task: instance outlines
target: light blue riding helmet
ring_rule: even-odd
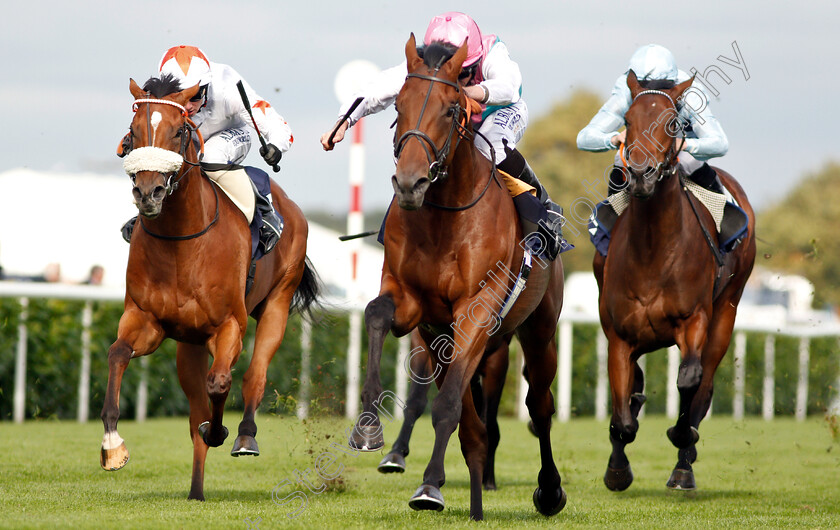
[[[663,46],[655,44],[647,44],[637,49],[632,56],[629,63],[629,69],[633,70],[639,80],[669,80],[676,81],[678,77],[678,69],[673,54]]]

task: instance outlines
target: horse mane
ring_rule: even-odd
[[[167,95],[181,91],[180,81],[170,74],[164,74],[159,77],[152,77],[147,80],[143,86],[143,90],[149,93],[156,98],[162,98]]]
[[[424,47],[418,48],[418,55],[423,59],[426,66],[438,70],[457,52],[458,47],[446,42],[440,41],[434,41]]]
[[[652,79],[648,80],[639,80],[639,83],[642,88],[652,90],[665,90],[673,88],[676,84],[675,81],[666,79]]]

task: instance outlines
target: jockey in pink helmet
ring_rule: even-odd
[[[170,48],[163,54],[158,67],[160,77],[177,81],[181,90],[196,86],[200,87],[195,96],[185,104],[185,108],[205,140],[201,163],[203,172],[218,184],[251,222],[257,209],[261,215],[260,244],[265,255],[271,251],[279,239],[284,224],[273,208],[270,192],[266,195],[259,193],[241,164],[249,153],[251,145],[252,116],[267,143],[259,152],[269,165],[276,166],[293,141],[291,130],[284,118],[276,112],[272,106],[255,92],[234,69],[227,65],[210,61],[199,47],[182,45]],[[242,82],[252,108],[250,116],[237,87],[238,81]],[[123,235],[128,241],[133,227],[132,219],[123,229]]]
[[[423,40],[424,47],[434,42],[441,42],[458,48],[467,40],[468,52],[459,81],[466,95],[480,103],[483,110],[476,128],[490,142],[476,141],[474,146],[489,160],[495,159],[498,168],[536,188],[539,201],[535,208],[531,204],[531,210],[545,210],[532,214],[544,220],[548,216],[546,224],[554,228],[549,238],[559,245],[563,210],[552,201],[532,170],[516,148],[528,124],[528,108],[522,97],[522,77],[518,64],[512,60],[505,44],[494,34],[482,34],[476,22],[466,14],[458,12],[448,12],[434,17],[429,24]],[[351,102],[359,97],[364,99],[345,121],[341,120],[321,136],[321,144],[328,151],[344,138],[347,129],[363,117],[383,110],[394,103],[407,75],[407,64],[404,60],[400,65],[382,71],[364,90],[353,97]],[[347,103],[340,109],[339,116],[343,117],[352,103]],[[335,133],[332,144],[328,139],[335,129]]]

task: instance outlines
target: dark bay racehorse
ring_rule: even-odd
[[[432,404],[435,445],[421,485],[408,504],[417,510],[442,510],[445,504],[439,488],[445,483],[444,454],[451,435],[460,422],[459,437],[470,476],[470,518],[482,520],[482,486],[487,450],[487,434],[468,389],[485,350],[497,349],[506,334],[516,330],[530,375],[527,403],[539,439],[542,465],[533,499],[538,511],[549,516],[561,511],[566,500],[550,445],[550,421],[555,406],[549,389],[556,373],[555,330],[562,304],[563,272],[560,260],[535,264],[525,290],[502,322],[499,318],[500,308],[523,260],[523,251],[519,244],[524,238],[512,200],[491,163],[473,146],[473,132],[467,112],[476,103],[468,101],[457,81],[467,50],[466,43],[453,54],[451,49],[436,42],[426,47],[423,59],[419,57],[413,34],[405,47],[409,75],[396,100],[397,117],[395,151],[398,166],[392,181],[396,196],[385,226],[385,254],[380,295],[366,307],[365,318],[370,347],[366,378],[362,394],[363,410],[350,441],[353,446],[375,451],[384,445],[374,404],[382,393],[378,369],[384,340],[389,330],[399,337],[419,326],[424,342],[430,346],[439,392]]]
[[[232,455],[259,455],[254,417],[264,392],[267,367],[283,339],[290,307],[304,311],[317,298],[318,281],[305,256],[308,226],[300,210],[276,184],[271,182],[273,203],[285,217],[285,231],[274,251],[257,262],[253,285],[246,297],[246,280],[251,259],[251,237],[245,215],[201,172],[192,138],[195,129],[183,106],[197,93],[198,85],[181,91],[176,81],[152,79],[142,89],[131,79],[135,113],[129,132],[133,149],[125,159],[134,185],[132,192],[141,217],[132,237],[126,274],[125,308],[119,324],[118,337],[108,351],[109,377],[102,415],[105,431],[101,453],[101,466],[108,471],[123,468],[130,456],[117,431],[121,379],[131,359],[153,353],[167,336],[177,341],[177,375],[190,404],[190,432],[194,447],[190,499],[203,500],[204,463],[208,447],[222,445],[228,433],[222,422],[225,402],[231,386],[231,369],[239,357],[249,314],[258,321],[253,356],[243,381],[244,414]],[[209,355],[214,359],[208,371]]]
[[[509,363],[509,343],[513,334],[509,334],[495,350],[486,352],[481,361],[471,382],[472,395],[479,416],[487,429],[488,443],[488,451],[483,480],[484,490],[496,490],[495,475],[495,453],[500,440],[500,434],[497,416]],[[425,410],[427,405],[427,395],[432,381],[434,380],[432,362],[428,346],[423,342],[418,329],[411,332],[411,351],[415,352],[409,359],[410,382],[402,427],[389,453],[382,459],[377,468],[382,473],[401,473],[405,471],[406,465],[405,459],[409,453],[409,443],[415,423]]]
[[[677,464],[667,484],[672,489],[695,489],[695,482],[691,465],[695,460],[699,426],[711,403],[714,374],[730,343],[738,304],[755,259],[755,217],[744,191],[731,175],[716,168],[721,181],[748,215],[748,231],[739,247],[723,256],[721,267],[716,264],[717,231],[710,212],[683,187],[684,176],[678,172],[677,154],[681,147],[675,104],[694,79],[668,89],[644,90],[631,70],[626,79],[634,99],[625,117],[627,126],[625,159],[630,161],[628,174],[629,205],[613,226],[609,251],[606,259],[596,252],[593,266],[600,290],[600,322],[609,342],[608,362],[613,412],[610,425],[610,438],[613,448],[604,480],[609,490],[626,490],[634,479],[623,448],[635,439],[638,428],[637,415],[645,399],[643,374],[636,361],[642,354],[675,344],[682,351],[677,383],[680,396],[680,411],[676,424],[668,430],[668,437],[679,450]]]

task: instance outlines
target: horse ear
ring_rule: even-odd
[[[685,91],[691,86],[694,80],[694,75],[691,78],[684,82],[676,85],[668,91],[670,96],[675,100],[680,99]]]
[[[183,105],[197,94],[200,88],[200,84],[196,84],[195,86],[185,89],[175,95],[175,99],[180,101],[179,102]]]
[[[423,59],[419,55],[417,51],[415,36],[412,32],[405,48],[405,53],[409,72],[413,72],[419,68],[423,64]]]
[[[142,90],[136,82],[130,77],[130,90],[131,94],[136,98],[134,99],[140,99],[146,97],[148,94]]]
[[[468,37],[461,46],[444,66],[444,73],[455,81],[462,70],[463,63],[467,56],[468,50]]]
[[[642,88],[638,81],[637,77],[634,71],[630,69],[627,75],[627,85],[631,92],[631,98],[635,98],[638,93],[642,91]]]

